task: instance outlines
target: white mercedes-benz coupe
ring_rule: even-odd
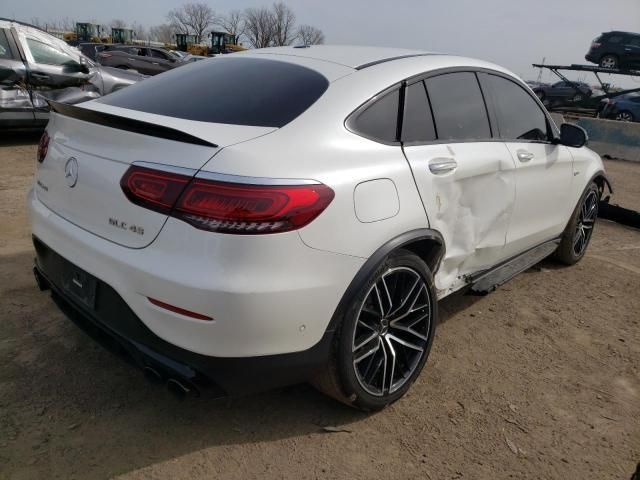
[[[219,57],[177,69],[102,98],[75,106],[52,103],[52,116],[39,146],[34,185],[28,199],[36,257],[34,271],[40,288],[52,290],[53,299],[67,315],[100,339],[124,351],[149,375],[182,392],[210,389],[217,395],[233,395],[307,380],[348,405],[376,411],[401,397],[415,381],[427,359],[435,333],[438,300],[462,288],[485,294],[549,255],[569,265],[583,257],[592,235],[600,198],[608,184],[600,157],[585,147],[586,132],[568,123],[558,129],[528,85],[507,70],[483,61],[447,55],[381,48],[313,46],[265,49]]]

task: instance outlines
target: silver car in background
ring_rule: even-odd
[[[49,100],[70,104],[78,103],[103,96],[144,79],[145,75],[102,66],[93,62],[63,41],[31,25],[0,18],[0,128],[26,128],[43,127],[49,119]]]

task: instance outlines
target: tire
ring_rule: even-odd
[[[602,68],[615,69],[619,68],[619,60],[617,56],[612,54],[607,54],[602,56],[598,65]]]
[[[560,262],[568,265],[572,265],[578,262],[584,255],[591,240],[598,212],[598,205],[600,198],[600,192],[595,182],[592,182],[586,189],[581,197],[561,238],[561,242],[554,254],[554,258]]]
[[[428,357],[434,336],[437,319],[437,304],[432,275],[424,261],[409,251],[400,249],[387,257],[358,292],[349,301],[349,306],[336,331],[330,360],[312,382],[314,386],[324,393],[350,406],[366,411],[378,411],[402,397],[419,375]]]
[[[634,115],[631,112],[625,110],[618,112],[615,116],[615,120],[628,122],[632,122],[635,121]]]

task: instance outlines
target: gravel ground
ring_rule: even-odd
[[[381,413],[366,415],[345,407],[302,385],[238,399],[214,401],[205,397],[177,401],[162,388],[144,383],[142,374],[91,341],[60,313],[47,294],[37,291],[31,272],[33,256],[24,203],[33,170],[37,137],[22,135],[0,140],[0,416],[0,478],[22,479],[45,478],[177,478],[400,478],[445,479],[454,478],[629,479],[640,457],[640,231],[601,220],[586,258],[576,266],[567,269],[545,261],[484,298],[456,295],[441,302],[441,319],[431,356],[423,373],[407,396]],[[616,188],[615,203],[640,210],[640,164],[608,161],[607,168]],[[326,433],[325,426],[339,427],[340,432]]]

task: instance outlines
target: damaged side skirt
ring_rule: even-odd
[[[613,221],[625,225],[640,229],[640,212],[625,208],[618,205],[612,205],[608,202],[611,198],[607,197],[599,202],[599,217]]]

